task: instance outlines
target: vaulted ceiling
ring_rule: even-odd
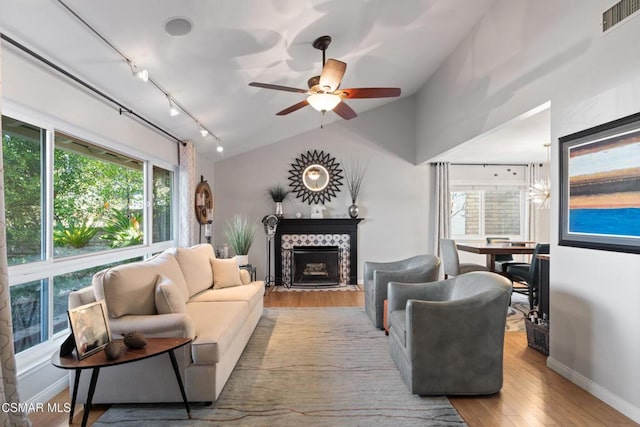
[[[348,63],[341,87],[401,87],[403,98],[416,93],[490,6],[493,0],[405,0],[397,2],[386,0],[180,0],[42,0],[38,1],[0,0],[0,30],[118,100],[146,118],[180,138],[194,141],[197,151],[213,159],[220,158],[215,146],[222,145],[226,157],[275,142],[341,118],[334,113],[322,114],[308,107],[285,116],[275,116],[277,112],[304,99],[304,94],[268,90],[247,86],[253,81],[305,88],[310,77],[320,74],[323,55],[310,45],[319,35],[330,35],[333,40],[326,55]],[[153,85],[134,78],[129,65],[118,53],[84,24],[69,9],[74,12],[138,67],[147,69],[151,78],[191,113],[195,121],[184,113],[171,118],[167,98]],[[191,31],[184,35],[170,35],[165,28],[166,22],[177,17],[191,22]],[[397,98],[349,100],[349,104],[358,114]],[[210,136],[202,138],[196,120],[220,138],[219,142]]]

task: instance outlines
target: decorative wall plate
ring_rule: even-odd
[[[195,213],[199,224],[207,224],[208,222],[213,220],[213,213],[214,203],[212,191],[207,182],[201,176],[201,180],[196,187],[195,196]]]
[[[339,187],[344,184],[342,182],[343,177],[339,162],[328,153],[321,151],[314,150],[301,154],[291,165],[289,176],[290,185],[297,198],[301,198],[303,202],[310,204],[323,204],[328,201],[340,191]]]

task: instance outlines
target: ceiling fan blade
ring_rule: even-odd
[[[353,98],[372,98],[395,97],[400,96],[401,92],[401,88],[351,88],[341,90],[341,96],[348,99]]]
[[[249,85],[250,86],[268,89],[284,91],[299,93],[308,93],[308,90],[290,87],[278,85],[262,83],[254,82],[250,82]]]
[[[308,105],[308,101],[306,99],[285,109],[275,114],[278,115],[286,115],[293,112],[298,110]]]
[[[345,103],[342,100],[333,110],[333,111],[346,120],[349,120],[354,118],[357,117],[357,113],[350,107]]]
[[[320,78],[319,85],[321,90],[328,92],[332,92],[336,90],[339,86],[341,82],[343,76],[346,70],[346,63],[333,59],[328,59],[325,64],[322,71]]]

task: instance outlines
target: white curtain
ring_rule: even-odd
[[[4,176],[2,152],[2,147],[0,144],[0,373],[2,380],[0,384],[0,403],[18,403],[20,399],[17,387],[17,375],[13,342],[13,333],[8,272],[5,215],[4,192]],[[31,424],[24,412],[0,410],[0,425],[7,426],[30,426]],[[3,127],[0,114],[0,129]],[[0,96],[2,91],[0,75]]]
[[[189,141],[184,144],[179,144],[179,154],[180,158],[179,173],[179,208],[178,245],[181,247],[188,247],[193,245],[196,241],[197,226],[194,208],[195,204],[195,152],[193,143]]]
[[[434,226],[434,232],[435,240],[433,248],[436,255],[440,254],[440,239],[447,238],[450,236],[450,187],[449,176],[450,164],[445,162],[431,163],[434,173],[434,180],[433,203],[435,215]]]
[[[530,197],[527,201],[528,217],[528,226],[527,239],[531,241],[537,241],[537,236],[539,227],[540,215],[539,207]],[[530,189],[533,184],[540,180],[541,176],[541,169],[542,165],[538,163],[529,163],[527,169],[528,172],[527,177],[527,189]]]

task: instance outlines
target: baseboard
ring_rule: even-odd
[[[640,407],[636,406],[586,377],[554,359],[551,357],[547,357],[547,367],[554,371],[598,398],[634,421],[640,423]]]
[[[52,399],[58,394],[69,386],[68,379],[67,375],[44,389],[39,393],[33,396],[25,402],[31,404],[35,404],[48,402]]]

